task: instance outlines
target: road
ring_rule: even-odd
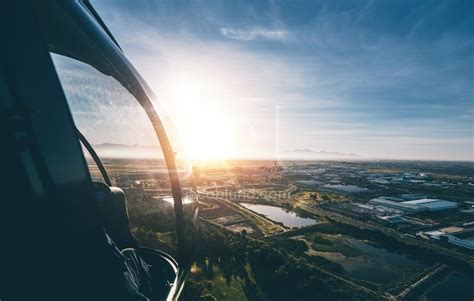
[[[425,247],[437,253],[447,256],[458,258],[472,265],[472,258],[466,254],[461,254],[453,250],[436,245],[428,241],[422,240],[418,238],[407,237],[405,234],[389,228],[383,227],[378,224],[356,220],[340,214],[317,207],[313,207],[305,204],[298,203],[297,206],[304,210],[317,216],[332,219],[338,222],[365,229],[379,231],[404,243],[410,245],[415,245]],[[408,296],[410,292],[433,276],[447,268],[447,265],[440,265],[412,284],[397,295],[393,295],[388,293],[382,294],[367,288],[342,276],[333,273],[316,266],[314,266],[319,272],[344,282],[351,285],[359,290],[390,300],[401,300]],[[258,238],[260,240],[264,240],[273,238],[284,235],[297,234],[301,229],[288,229],[277,224],[273,221],[254,212],[244,207],[225,199],[218,200],[231,208],[245,215],[249,215],[253,218],[270,222],[274,225],[279,227],[281,231],[273,234]],[[208,223],[213,221],[206,220]]]
[[[405,297],[414,289],[432,277],[436,274],[441,272],[445,270],[447,267],[446,265],[441,265],[434,269],[423,277],[408,287],[395,297],[394,298],[395,300],[399,300],[404,298]]]

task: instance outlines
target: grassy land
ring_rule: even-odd
[[[329,193],[317,191],[302,191],[294,196],[293,199],[295,205],[300,204],[309,205],[309,206],[317,204],[323,202],[338,202],[347,200],[347,197],[340,195],[332,193]]]
[[[220,272],[216,271],[216,276],[210,281],[211,285],[210,293],[218,300],[225,300],[234,301],[247,300],[247,299],[243,290],[242,283],[240,279],[233,278],[229,285],[224,277]]]
[[[347,244],[343,236],[335,235],[322,235],[314,233],[306,233],[305,235],[308,241],[313,242],[311,246],[314,250],[318,251],[327,252],[337,252],[342,254],[348,257],[356,257],[364,254],[360,251]]]

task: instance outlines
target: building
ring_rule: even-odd
[[[406,222],[406,220],[400,215],[393,215],[389,216],[377,216],[378,220],[379,220],[384,223],[393,224],[397,224]]]
[[[425,198],[423,199],[414,200],[402,202],[404,204],[414,205],[421,208],[426,208],[427,211],[437,211],[451,209],[456,209],[458,204],[454,202],[437,199],[429,199]]]
[[[437,199],[427,199],[427,198],[415,200],[407,201],[395,201],[391,199],[383,197],[379,197],[368,201],[373,204],[379,205],[411,212],[434,211],[439,211],[444,210],[453,209],[457,208],[457,203],[449,201]]]
[[[377,205],[387,207],[410,212],[417,212],[422,211],[421,208],[417,207],[418,206],[408,204],[404,204],[404,202],[402,202],[391,200],[387,198],[381,197],[373,199],[372,199],[368,202],[375,205]]]
[[[446,241],[452,244],[465,248],[474,250],[474,228],[468,229],[457,227],[448,227],[437,230],[425,232],[424,235],[432,239],[443,241]]]
[[[319,181],[313,180],[297,180],[299,181],[295,181],[294,183],[300,186],[310,187],[317,186],[323,184]]]
[[[474,249],[474,229],[470,229],[468,230],[464,230],[464,231],[449,235],[445,235],[448,237],[448,242],[466,248],[470,249]]]
[[[329,184],[323,186],[319,188],[321,191],[330,192],[341,194],[349,194],[360,193],[368,191],[368,189],[359,187],[354,185],[338,185],[340,184],[330,185]]]
[[[427,198],[427,195],[423,194],[402,194],[401,197],[406,200],[413,200]]]

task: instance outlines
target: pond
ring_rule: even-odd
[[[319,221],[315,219],[302,217],[298,216],[295,212],[281,208],[276,206],[256,204],[246,203],[241,203],[239,204],[257,213],[264,215],[269,219],[278,222],[282,223],[284,226],[292,228],[294,227],[298,228],[312,225],[317,224]]]
[[[323,257],[333,262],[340,264],[346,274],[354,278],[370,282],[381,285],[388,285],[402,281],[406,281],[412,276],[420,272],[427,267],[427,266],[402,254],[392,253],[385,249],[371,245],[363,241],[350,238],[346,238],[344,243],[362,253],[362,255],[353,257],[349,257],[337,252],[325,252],[315,251],[314,255]]]

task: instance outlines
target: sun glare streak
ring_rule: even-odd
[[[167,89],[167,97],[170,101],[175,117],[176,126],[183,143],[183,149],[180,151],[185,153],[187,157],[195,161],[206,162],[204,161],[224,160],[230,157],[237,145],[236,136],[236,120],[235,112],[229,111],[233,108],[226,108],[221,100],[231,94],[220,85],[218,80],[213,76],[206,74],[199,76],[194,72],[187,72],[185,73],[177,73],[170,77],[166,85]]]

